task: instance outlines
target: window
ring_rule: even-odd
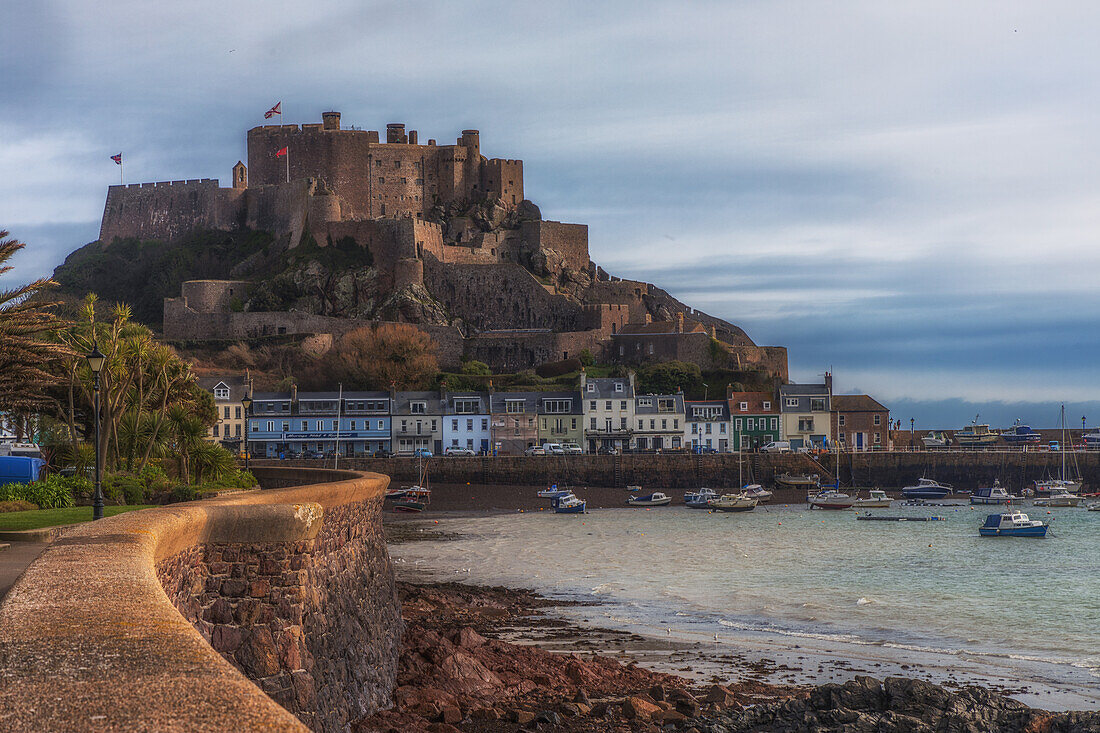
[[[505,412],[512,414],[524,412],[525,401],[521,400],[511,400],[505,399]]]
[[[658,399],[658,412],[666,413],[675,412],[675,399],[669,399]]]
[[[597,420],[594,416],[590,420],[590,429],[594,431],[597,429]]]
[[[267,432],[274,432],[274,421],[268,421],[267,424]]]
[[[674,430],[678,430],[678,418],[674,418],[673,421],[673,428]]]
[[[593,401],[590,401],[590,410],[594,410],[593,411],[597,409],[597,403],[595,400],[591,400]]]
[[[452,430],[454,431],[458,431],[458,428],[459,422],[457,419],[453,419],[452,422]]]
[[[735,418],[735,429],[740,432],[743,428],[743,423],[741,418],[737,418],[736,420]]]
[[[384,177],[379,177],[378,179],[378,183],[383,185],[385,180]]]
[[[356,422],[355,420],[351,420],[350,423],[350,430],[354,431],[357,429]]]
[[[812,432],[814,428],[814,421],[812,417],[799,417],[798,422],[798,432]]]
[[[241,434],[241,425],[236,423],[235,428],[235,436],[240,438]]]
[[[625,411],[627,408],[627,403],[624,399],[624,401],[620,401],[620,405],[619,409]]]
[[[810,398],[810,411],[820,412],[826,410],[825,405],[826,401],[825,398]]]
[[[778,418],[771,418],[771,429],[774,430],[778,430]]]
[[[614,391],[617,393],[623,392],[623,384],[620,382],[616,382],[614,387]]]
[[[410,414],[426,414],[426,402],[409,402]]]
[[[878,413],[873,416],[873,423],[876,427],[881,425],[881,417]]]
[[[787,397],[785,401],[785,406],[789,408],[798,408],[798,397]]]
[[[488,429],[488,419],[486,418],[481,420],[481,427],[482,431],[487,431]]]
[[[698,432],[698,424],[696,423],[692,423],[691,428],[692,435],[693,434],[697,434]]]
[[[747,421],[747,430],[751,431],[756,429],[755,428],[755,419],[753,418],[748,418]]]
[[[259,424],[255,422],[251,423],[251,428],[252,432],[258,432],[259,430]]]
[[[638,429],[639,431],[644,429],[644,420],[640,419],[638,421]]]
[[[239,405],[235,409],[235,419],[239,420],[242,416],[242,409]]]
[[[466,430],[469,431],[473,431],[474,427],[474,423],[473,419],[467,419],[466,422]]]
[[[437,427],[437,421],[433,419],[431,422],[431,430],[432,432],[436,431]]]
[[[721,434],[725,434],[727,425],[726,423],[722,422],[723,423],[719,423],[719,433]]]
[[[705,433],[707,434],[711,434],[712,432],[712,424],[710,423],[706,423],[705,426]]]
[[[626,430],[627,428],[627,424],[626,419],[627,418],[624,417],[620,418],[620,430]]]
[[[213,437],[218,437],[219,435],[219,426],[220,425],[216,424],[213,427],[213,434],[212,432]]]
[[[384,421],[382,420],[378,420],[377,423],[377,429],[380,430],[384,429]]]
[[[571,400],[567,399],[546,399],[544,402],[544,412],[548,414],[555,414],[568,413],[571,409]]]
[[[612,401],[609,400],[605,402],[605,410],[610,411],[612,408]]]
[[[229,399],[230,395],[230,389],[223,384],[219,384],[213,390],[215,398],[220,400]]]
[[[479,403],[478,399],[470,400],[465,399],[461,400],[456,399],[454,405],[455,412],[458,414],[474,414],[478,412]]]
[[[394,160],[394,168],[396,169],[400,169],[401,167],[401,161],[399,160]]]
[[[881,437],[880,433],[875,432],[877,433],[874,433],[874,442],[876,445],[881,443]]]
[[[301,430],[304,431],[308,430],[308,425],[307,421],[303,420],[301,422]]]
[[[653,403],[652,402],[652,398],[646,397],[639,397],[637,400],[637,406],[642,407],[651,407]]]
[[[332,423],[332,430],[336,431],[337,430],[339,429],[339,424],[337,420],[333,420]]]
[[[284,432],[289,431],[289,422],[283,422],[282,425],[282,431]]]
[[[586,386],[586,390],[589,392],[594,392],[595,390],[595,384],[593,383],[588,383]]]
[[[771,408],[771,402],[769,401],[764,401],[762,404],[762,409],[765,411],[769,411]]]
[[[224,417],[225,419],[229,419],[230,415],[230,408],[229,406],[225,406],[224,411]]]
[[[655,419],[650,419],[650,430],[655,430],[656,423]]]
[[[649,343],[648,346],[648,352],[651,356],[654,352],[654,347],[653,343]]]
[[[846,423],[845,422],[845,415],[841,414],[838,418],[838,426],[840,427],[844,427]]]
[[[746,402],[740,402],[739,406],[739,410],[743,412],[748,410],[748,403]]]

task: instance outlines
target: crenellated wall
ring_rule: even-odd
[[[206,730],[344,731],[354,721],[388,704],[395,678],[402,626],[392,572],[381,529],[381,505],[388,479],[383,475],[307,468],[256,468],[261,484],[294,486],[125,514],[80,526],[54,542],[24,573],[0,606],[0,725],[5,731]]]

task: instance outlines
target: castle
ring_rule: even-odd
[[[464,130],[452,145],[420,144],[418,132],[398,123],[388,124],[384,143],[377,131],[342,128],[339,112],[324,112],[320,124],[258,126],[247,132],[247,160],[233,165],[230,188],[208,179],[110,186],[99,236],[103,247],[118,238],[171,241],[196,230],[258,230],[272,233],[288,251],[307,243],[320,247],[338,245],[362,248],[370,274],[327,273],[339,280],[324,303],[300,303],[278,310],[253,307],[256,284],[248,279],[186,282],[179,297],[164,301],[164,336],[171,340],[242,339],[284,334],[340,333],[372,321],[411,321],[436,339],[445,366],[472,357],[500,369],[519,369],[578,356],[584,349],[605,360],[635,363],[673,358],[758,371],[786,378],[786,349],[756,346],[740,328],[687,307],[651,284],[611,277],[589,259],[587,226],[543,220],[538,207],[524,198],[523,164],[520,160],[483,157],[478,130]]]

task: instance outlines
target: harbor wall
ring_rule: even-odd
[[[730,488],[739,485],[738,454],[693,455],[685,453],[665,454],[469,457],[434,457],[428,460],[429,476],[434,483],[511,484],[522,486],[557,484],[619,487],[634,484],[652,488],[686,489],[699,487]],[[933,478],[967,491],[999,480],[1007,489],[1018,490],[1037,480],[1059,475],[1062,457],[1057,452],[970,452],[930,451],[843,454],[839,465],[842,485],[898,489],[923,477]],[[745,454],[741,466],[741,481],[773,485],[777,473],[818,473],[824,482],[833,480],[835,455],[818,462],[802,454]],[[417,461],[412,458],[341,459],[339,467],[377,472],[391,476],[397,483],[417,480]],[[1087,491],[1100,489],[1100,451],[1067,454],[1068,474],[1080,469]],[[259,461],[260,465],[332,466],[332,461]]]

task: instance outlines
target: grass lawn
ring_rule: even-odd
[[[33,529],[91,521],[93,509],[90,505],[69,508],[0,513],[0,530],[9,531]],[[147,508],[151,505],[134,505],[132,506],[104,506],[104,517]]]

